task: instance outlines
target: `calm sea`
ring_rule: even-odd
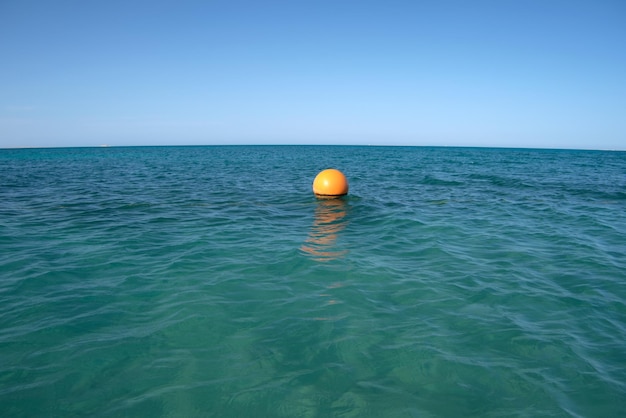
[[[204,146],[0,150],[0,416],[11,417],[626,417],[626,152],[404,147],[281,146]],[[331,167],[342,169],[350,183],[350,193],[345,199],[317,201],[310,188],[318,171]]]

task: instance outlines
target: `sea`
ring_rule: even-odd
[[[626,151],[420,147],[243,145],[232,146],[0,149],[0,417],[626,417]],[[318,200],[311,191],[314,177],[327,167],[341,170],[349,181],[349,194],[341,199]]]

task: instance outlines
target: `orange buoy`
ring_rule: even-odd
[[[335,198],[343,196],[347,194],[349,188],[347,180],[343,173],[341,171],[334,169],[326,169],[319,173],[315,178],[313,182],[313,191],[317,198]]]

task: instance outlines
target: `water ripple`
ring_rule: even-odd
[[[626,373],[622,364],[626,345],[625,154],[575,151],[349,147],[212,147],[130,148],[0,151],[0,272],[0,403],[7,416],[450,416],[619,416],[626,414]],[[350,179],[351,194],[342,200],[318,201],[311,195],[311,182],[317,171],[332,166],[341,168]]]

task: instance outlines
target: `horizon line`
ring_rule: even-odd
[[[304,143],[295,144],[285,143],[239,143],[235,144],[142,144],[118,145],[102,144],[98,145],[36,146],[0,146],[0,150],[48,149],[101,148],[151,148],[163,147],[210,147],[265,146],[309,146],[332,147],[394,147],[398,148],[402,147],[421,148],[467,148],[490,149],[531,150],[552,150],[575,151],[625,152],[626,148],[622,149],[598,148],[578,148],[556,147],[538,147],[510,146],[496,145],[498,146],[476,145],[427,145],[405,144],[326,144]]]

